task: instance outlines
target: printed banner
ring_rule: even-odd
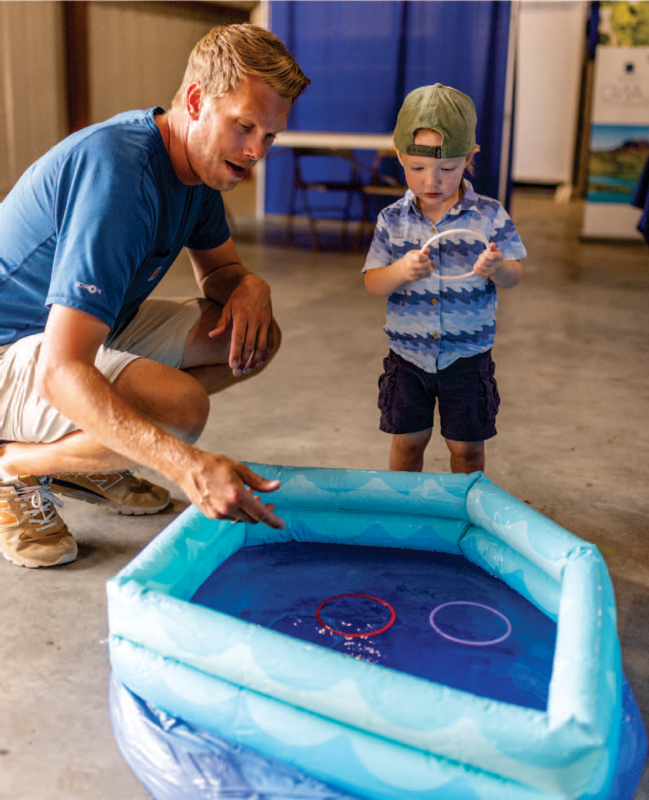
[[[634,195],[644,167],[649,157],[649,2],[617,2],[601,2],[595,60],[595,73],[587,193],[583,232],[585,237],[633,239],[642,238],[637,227],[642,211],[633,206]]]

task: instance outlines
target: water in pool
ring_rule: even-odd
[[[556,624],[510,587],[457,555],[398,549],[312,543],[288,542],[243,548],[217,568],[198,590],[191,601],[251,622],[367,661],[488,698],[545,711],[556,637]]]

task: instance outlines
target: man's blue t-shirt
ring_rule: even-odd
[[[178,180],[153,116],[164,111],[158,108],[125,113],[69,136],[29,167],[0,206],[0,346],[43,331],[52,303],[80,309],[106,322],[112,330],[130,319],[166,273],[184,246],[195,249],[209,249],[223,244],[230,236],[220,193],[204,185],[186,186]]]

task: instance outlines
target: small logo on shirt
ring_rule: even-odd
[[[75,283],[75,287],[78,288],[83,289],[87,291],[91,294],[100,293],[101,295],[101,289],[94,285],[88,285],[78,281]]]

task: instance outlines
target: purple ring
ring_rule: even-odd
[[[454,601],[438,605],[431,613],[429,619],[431,625],[436,632],[444,638],[453,642],[473,646],[484,646],[496,644],[502,642],[511,634],[512,628],[511,624],[505,615],[495,609],[483,604],[467,601]],[[457,605],[466,605],[481,608],[492,612],[504,620],[507,626],[506,632],[500,637],[492,640],[482,641],[474,641],[459,639],[451,636],[443,632],[435,623],[434,618],[437,612],[444,608]]]

